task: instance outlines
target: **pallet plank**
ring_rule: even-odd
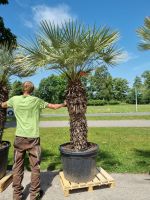
[[[69,190],[65,188],[63,182],[61,178],[60,177],[60,181],[64,192],[64,196],[66,197],[69,196]]]
[[[110,182],[114,181],[114,179],[102,168],[100,168],[100,173]]]
[[[93,184],[96,185],[100,183],[102,182],[100,181],[102,180],[98,179],[97,174],[93,180]]]
[[[64,173],[62,172],[60,172],[60,176],[63,184],[65,187],[66,188],[70,188],[70,183],[66,178],[65,180]]]
[[[100,173],[99,173],[96,175],[99,180],[100,180],[102,184],[104,183],[108,183],[108,180]]]
[[[79,188],[78,183],[72,182],[70,182],[70,186],[72,190],[73,189]]]
[[[0,181],[0,192],[3,192],[12,182],[12,174],[11,173],[7,173]]]

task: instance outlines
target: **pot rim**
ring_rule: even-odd
[[[92,142],[88,142],[88,143],[96,145],[94,147],[90,149],[90,148],[84,151],[80,151],[76,152],[78,151],[73,151],[68,149],[62,148],[65,146],[69,144],[70,144],[70,142],[66,142],[68,143],[61,144],[59,148],[59,150],[63,156],[64,155],[68,156],[66,155],[71,156],[89,156],[96,155],[99,149],[99,148],[98,144]]]

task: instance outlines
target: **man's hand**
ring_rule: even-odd
[[[7,107],[7,102],[0,102],[0,108],[7,108],[8,106]]]
[[[68,106],[67,105],[66,99],[64,102],[64,107]]]

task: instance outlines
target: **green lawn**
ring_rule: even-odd
[[[115,112],[117,113],[124,112],[122,113],[127,112],[135,112],[135,105],[127,104],[122,104],[120,105],[113,105],[97,106],[88,106],[87,111],[87,113],[115,113]],[[43,110],[43,113],[56,114],[66,114],[68,113],[67,108],[62,108],[57,110],[47,109]],[[150,104],[146,104],[148,105],[138,105],[138,112],[150,112]]]
[[[123,172],[146,173],[150,171],[150,128],[89,128],[89,141],[95,142],[100,145],[100,150],[97,157],[97,166],[101,166],[105,169],[111,172]],[[42,156],[41,169],[48,169],[53,170],[62,168],[60,161],[60,157],[58,149],[59,145],[69,140],[69,128],[40,128],[41,136]],[[4,140],[8,140],[13,143],[15,128],[9,128],[5,130],[3,141]],[[12,145],[10,150],[9,157],[9,164],[12,164],[13,160],[13,149]],[[28,161],[26,158],[26,165],[28,168]]]

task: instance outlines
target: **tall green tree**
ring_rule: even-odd
[[[142,73],[143,83],[143,87],[144,85],[143,90],[143,101],[146,103],[150,103],[150,71],[148,70],[146,71],[144,71],[143,75]]]
[[[17,41],[16,36],[12,33],[10,29],[5,27],[4,22],[2,17],[0,17],[0,45],[6,45],[6,43],[9,48],[10,50],[10,48],[15,49],[17,45]]]
[[[108,101],[112,99],[112,78],[106,66],[100,66],[102,67],[98,67],[95,71],[95,72],[91,78],[91,82],[90,80],[91,85],[90,86],[94,96],[92,97],[95,99],[101,99],[108,100]]]
[[[144,83],[145,89],[146,89],[150,90],[150,71],[148,70],[147,70],[143,72],[142,77],[144,79]]]
[[[9,96],[11,97],[17,95],[21,95],[22,93],[22,82],[20,81],[16,81],[11,84],[11,88]]]
[[[150,17],[146,17],[144,21],[144,26],[141,26],[141,27],[137,29],[137,33],[138,35],[141,39],[142,40],[140,44],[139,45],[139,49],[142,50],[150,50]]]
[[[134,80],[133,87],[131,88],[130,89],[128,93],[127,100],[128,103],[135,104],[136,102],[136,94],[137,96],[137,100],[138,104],[142,104],[143,102],[143,86],[141,77],[137,76],[136,76]]]
[[[128,81],[126,79],[118,78],[114,78],[112,82],[113,88],[113,99],[120,101],[126,101],[126,98],[129,90]]]
[[[47,78],[42,79],[39,85],[38,92],[38,96],[48,102],[55,103],[59,103],[63,101],[64,101],[65,91],[66,87],[66,83],[65,78],[64,80],[62,76],[60,76],[52,75]]]
[[[99,66],[103,63],[107,63],[109,65],[113,65],[117,64],[119,57],[121,53],[116,46],[116,42],[119,36],[118,32],[112,31],[106,27],[101,28],[91,27],[86,27],[83,25],[76,22],[72,22],[66,23],[60,27],[46,21],[43,21],[40,28],[41,32],[36,35],[36,41],[29,44],[23,46],[25,51],[24,55],[26,59],[25,64],[23,61],[23,66],[33,67],[33,66],[38,68],[45,66],[46,69],[54,69],[66,75],[67,82],[68,84],[67,88],[66,97],[67,105],[70,118],[70,141],[72,148],[78,151],[84,150],[88,148],[87,133],[88,132],[87,125],[87,121],[85,115],[87,107],[87,103],[86,90],[83,85],[81,81],[81,77],[86,74],[90,72],[95,68]]]
[[[136,76],[134,80],[133,87],[138,89],[139,91],[143,86],[141,78],[142,77]]]

